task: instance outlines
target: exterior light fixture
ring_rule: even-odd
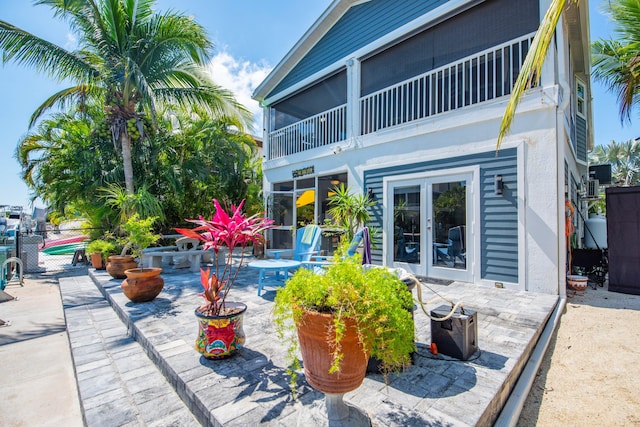
[[[374,190],[372,188],[368,188],[367,194],[369,199],[371,200],[375,200],[376,196]]]
[[[497,195],[502,195],[503,193],[504,188],[504,184],[502,175],[499,174],[494,176],[494,194]]]

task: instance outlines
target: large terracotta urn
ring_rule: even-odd
[[[130,269],[137,268],[138,265],[133,256],[129,255],[113,255],[109,256],[107,266],[107,272],[114,278],[118,279],[122,279],[126,278],[125,270]]]
[[[340,371],[335,373],[328,373],[332,363],[332,353],[335,334],[333,330],[333,315],[311,311],[305,311],[300,321],[297,325],[297,330],[304,367],[305,376],[308,383],[317,390],[330,394],[340,394],[349,392],[359,387],[364,380],[368,361],[368,356],[358,339],[354,321],[346,318],[346,330],[340,343],[342,352],[344,356],[340,364]]]
[[[162,291],[164,284],[164,279],[159,275],[163,272],[161,268],[134,268],[125,270],[126,278],[121,285],[123,292],[131,301],[136,303],[141,302],[147,302],[152,300]]]

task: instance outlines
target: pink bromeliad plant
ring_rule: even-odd
[[[237,277],[244,258],[245,249],[249,243],[264,243],[263,232],[271,227],[274,221],[258,214],[250,216],[242,212],[244,200],[237,206],[232,205],[228,213],[214,198],[215,212],[212,218],[208,220],[201,216],[197,219],[186,220],[199,226],[193,229],[174,228],[177,232],[187,237],[196,238],[203,242],[203,250],[213,249],[215,272],[211,272],[209,268],[201,270],[200,281],[205,291],[201,294],[208,302],[199,309],[201,313],[211,316],[230,314],[225,312],[225,300]],[[218,261],[220,250],[223,246],[227,248],[226,259],[221,273]],[[241,256],[240,261],[234,268],[233,259],[233,252],[235,248],[241,248]]]

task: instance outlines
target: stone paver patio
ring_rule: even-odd
[[[301,375],[297,402],[292,399],[285,370],[285,345],[277,340],[270,312],[276,289],[270,288],[257,297],[258,272],[243,266],[230,298],[248,304],[243,326],[248,340],[239,354],[229,360],[213,361],[202,358],[193,348],[197,330],[194,309],[201,304],[199,274],[170,268],[164,272],[165,288],[153,302],[133,304],[120,291],[121,280],[112,279],[107,273],[89,269],[90,277],[82,276],[61,283],[70,339],[78,377],[80,393],[88,425],[112,425],[108,417],[118,411],[98,411],[93,409],[92,402],[109,400],[114,408],[147,403],[141,411],[157,410],[159,414],[146,420],[133,416],[121,418],[122,424],[141,425],[188,425],[196,421],[207,426],[298,425],[312,419],[315,425],[327,423],[320,417],[324,396],[308,386]],[[448,286],[428,285],[440,294],[456,301],[462,300],[466,309],[478,311],[478,344],[480,349],[468,362],[429,353],[430,338],[430,320],[418,309],[415,314],[417,351],[413,365],[400,374],[390,376],[387,386],[379,374],[368,374],[362,386],[345,396],[345,401],[368,413],[374,426],[439,425],[462,426],[491,425],[499,414],[558,300],[557,296],[536,294],[484,287],[454,282]],[[83,378],[113,377],[109,387],[98,387]],[[86,304],[95,304],[100,314],[89,317]],[[94,363],[78,363],[88,353],[96,353]],[[424,300],[430,300],[435,294],[423,286]],[[120,359],[140,364],[135,368],[127,367]],[[125,326],[112,322],[114,311]],[[121,410],[125,413],[135,414],[135,409]],[[97,341],[108,342],[106,346],[95,345]],[[92,329],[100,336],[90,338]],[[117,370],[106,367],[115,363]],[[140,393],[150,389],[145,397]]]

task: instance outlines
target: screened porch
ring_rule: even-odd
[[[399,73],[386,77],[377,72],[385,67],[382,61],[395,59],[378,55],[362,61],[360,69],[361,95],[354,103],[347,99],[347,70],[343,69],[319,83],[271,107],[267,159],[274,159],[309,150],[338,143],[348,138],[371,133],[476,105],[509,95],[531,44],[534,33],[530,33],[438,67],[390,85],[377,89],[381,81],[392,79]],[[350,114],[350,109],[357,109],[356,114]]]

